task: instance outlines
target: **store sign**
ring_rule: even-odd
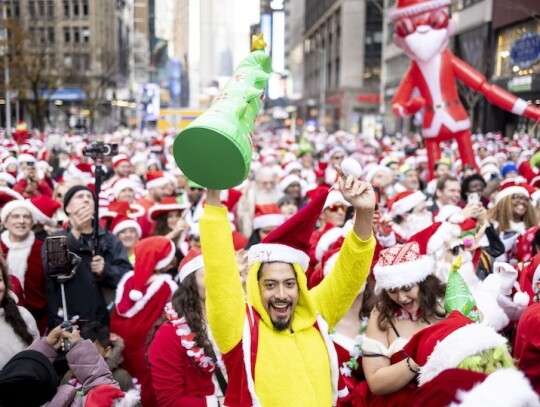
[[[540,35],[535,33],[527,32],[511,44],[510,52],[510,56],[512,63],[522,69],[528,68],[540,59]]]
[[[520,76],[514,77],[508,81],[507,88],[509,91],[514,92],[520,92],[531,91],[532,87],[532,78],[529,74],[525,76]]]

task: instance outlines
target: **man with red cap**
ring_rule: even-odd
[[[118,285],[116,293],[115,307],[111,318],[111,331],[116,333],[122,337],[125,343],[124,356],[124,366],[134,378],[138,379],[142,387],[142,402],[145,407],[156,406],[150,372],[145,358],[147,338],[152,326],[162,314],[165,305],[178,287],[169,273],[176,263],[175,255],[176,249],[174,243],[169,239],[163,236],[153,236],[142,240],[136,245],[134,250],[136,261],[134,270],[126,273]]]
[[[309,263],[309,238],[323,207],[328,191],[317,196],[297,213],[263,239],[262,243],[251,247],[248,254],[250,268],[246,283],[247,301],[240,281],[225,207],[221,207],[219,191],[209,190],[204,214],[201,220],[201,240],[205,263],[206,305],[209,325],[226,364],[229,377],[225,405],[232,407],[260,405],[275,406],[289,405],[302,406],[322,406],[335,405],[339,396],[343,396],[336,353],[328,333],[348,310],[367,277],[375,244],[372,234],[372,221],[375,204],[375,195],[370,185],[350,175],[339,179],[339,188],[346,201],[355,208],[356,217],[353,229],[346,237],[333,270],[316,288],[308,292],[305,272]]]
[[[149,236],[152,232],[155,223],[149,219],[148,214],[149,209],[154,205],[160,202],[166,195],[166,186],[168,185],[169,181],[162,171],[156,171],[146,173],[146,188],[148,192],[147,196],[137,200],[137,204],[142,206],[146,210],[145,214],[137,219],[142,229],[142,238]]]

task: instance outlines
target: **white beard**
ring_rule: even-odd
[[[406,222],[407,222],[407,226],[410,236],[432,225],[433,224],[432,215],[431,213],[426,211],[426,213],[421,215],[413,214],[408,215]]]
[[[255,192],[255,203],[258,204],[263,204],[276,203],[283,194],[281,193],[276,189],[269,191],[256,189]]]
[[[325,173],[325,183],[329,185],[332,185],[336,182],[337,178],[337,173],[335,169],[330,166],[326,168]]]
[[[440,54],[448,45],[449,33],[449,29],[432,29],[431,27],[425,32],[421,34],[418,30],[429,26],[419,26],[415,32],[403,38],[396,36],[394,37],[394,41],[398,47],[402,48],[409,58],[415,61],[426,62],[432,59],[436,55]]]

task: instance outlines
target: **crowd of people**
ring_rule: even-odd
[[[0,406],[80,405],[205,406],[479,406],[540,406],[540,353],[538,305],[540,288],[540,141],[520,132],[509,139],[497,133],[473,134],[476,165],[462,165],[452,141],[441,144],[442,158],[430,169],[420,136],[413,134],[373,138],[340,131],[332,134],[307,132],[296,138],[285,132],[255,132],[250,176],[240,185],[224,191],[210,190],[185,177],[172,154],[173,133],[119,131],[101,136],[99,145],[118,144],[118,153],[87,154],[97,148],[89,135],[29,133],[16,141],[4,137],[0,142],[0,271]],[[70,273],[59,277],[51,272],[49,237],[64,238]]]

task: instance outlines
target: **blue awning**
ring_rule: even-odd
[[[42,90],[40,95],[44,98],[47,98],[52,101],[59,100],[65,102],[73,102],[82,101],[86,100],[86,94],[82,89],[78,88],[62,88],[55,90],[51,95],[49,89]]]

